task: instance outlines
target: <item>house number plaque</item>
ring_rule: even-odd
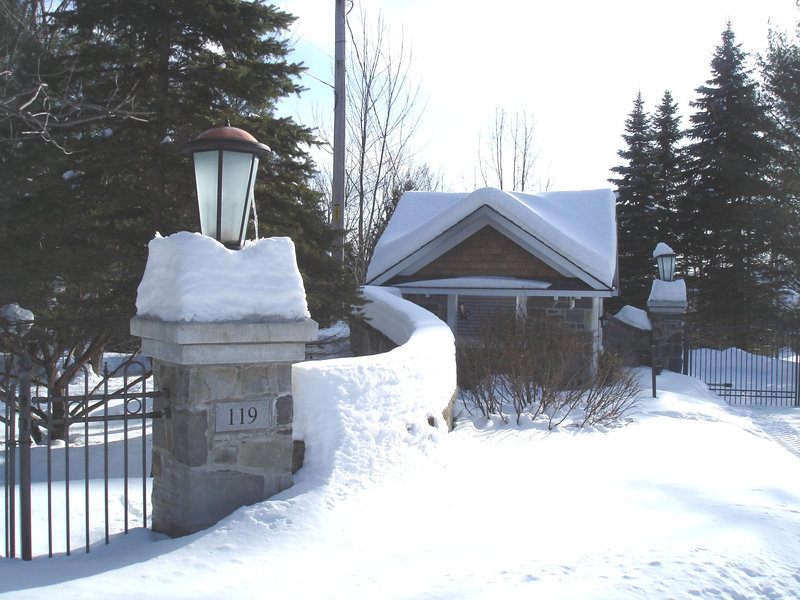
[[[269,427],[270,416],[269,404],[268,400],[252,400],[250,401],[224,402],[216,404],[216,432],[222,432],[244,430],[263,429]]]

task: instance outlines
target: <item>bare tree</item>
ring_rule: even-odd
[[[534,169],[538,156],[535,141],[535,120],[525,112],[509,115],[505,109],[496,108],[494,119],[488,129],[488,137],[479,136],[478,159],[481,178],[484,185],[517,191],[525,191],[530,189],[534,183],[538,183],[540,188],[549,186],[549,183],[543,186],[541,180],[535,182]]]
[[[344,219],[347,238],[353,252],[353,267],[358,282],[363,283],[375,243],[399,198],[397,190],[420,189],[420,185],[432,189],[441,188],[441,178],[430,172],[426,165],[416,162],[412,144],[424,107],[419,84],[412,79],[410,70],[412,59],[411,51],[403,36],[395,37],[380,14],[374,21],[370,21],[364,9],[348,12],[347,25],[349,36],[347,70],[346,182]],[[325,196],[329,198],[330,180],[326,177],[317,183]],[[329,142],[322,133],[322,142]]]
[[[46,2],[42,0],[0,0],[0,143],[39,137],[46,142],[61,147],[56,134],[80,125],[115,117],[144,120],[147,114],[135,107],[133,91],[118,88],[107,98],[91,102],[81,95],[80,79],[75,66],[68,60],[53,60],[61,39],[61,33],[54,25],[54,19],[71,5],[69,0]]]

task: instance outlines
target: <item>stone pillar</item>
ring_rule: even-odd
[[[684,316],[687,306],[685,281],[681,280],[670,281],[654,280],[648,302],[648,314],[652,327],[652,342],[655,346],[660,366],[669,370],[680,373],[682,369],[683,355],[683,334]]]
[[[284,322],[216,322],[212,323],[168,322],[136,316],[131,323],[131,332],[142,338],[142,352],[153,359],[155,384],[166,394],[154,408],[166,410],[167,416],[153,421],[152,473],[154,478],[152,500],[153,530],[176,537],[205,529],[240,507],[261,501],[292,485],[293,460],[291,364],[304,359],[305,342],[316,339],[317,324],[310,319]]]

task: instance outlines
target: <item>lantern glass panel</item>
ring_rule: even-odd
[[[253,196],[253,186],[258,164],[258,159],[255,155],[247,153],[223,151],[222,216],[220,230],[220,241],[224,243],[242,244],[246,232],[247,220]]]
[[[201,230],[202,234],[216,239],[217,233],[216,228],[217,210],[218,173],[218,151],[212,151],[194,152],[194,162]]]
[[[667,281],[673,281],[674,277],[675,259],[675,255],[661,255],[657,257],[657,263],[660,279]]]

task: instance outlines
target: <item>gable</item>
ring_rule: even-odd
[[[390,283],[412,280],[436,279],[466,277],[495,276],[534,280],[564,277],[564,275],[505,236],[489,224],[481,229],[414,272],[394,279]]]

